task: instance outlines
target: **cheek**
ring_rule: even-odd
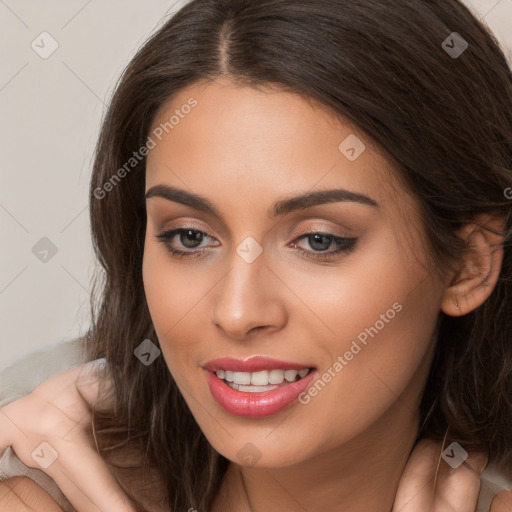
[[[307,424],[307,418],[313,418],[316,425],[329,425],[326,442],[338,442],[347,439],[371,424],[396,402],[398,397],[407,410],[413,410],[430,364],[429,356],[441,299],[440,289],[420,264],[402,253],[392,237],[384,237],[374,244],[380,251],[361,251],[348,258],[341,266],[301,273],[291,267],[281,277],[288,283],[293,283],[293,289],[302,302],[289,300],[296,330],[310,343],[310,352],[321,364],[319,377],[301,401],[303,406],[297,412]]]
[[[184,368],[191,365],[197,367],[197,359],[194,355],[200,348],[199,340],[203,337],[197,325],[205,325],[204,314],[201,309],[204,303],[204,299],[215,283],[215,276],[211,276],[212,272],[206,270],[194,271],[194,263],[172,261],[171,256],[159,243],[146,240],[142,271],[146,298],[152,321],[165,359],[172,374],[177,378]],[[198,322],[198,315],[202,315],[202,320]]]
[[[395,348],[403,353],[415,352],[422,342],[415,343],[411,341],[420,338],[434,323],[439,310],[440,297],[426,271],[418,262],[403,254],[394,236],[385,231],[372,239],[372,246],[379,250],[373,250],[363,244],[338,265],[329,267],[310,265],[301,268],[291,265],[280,269],[280,277],[290,286],[294,296],[288,293],[286,300],[293,323],[300,324],[300,330],[311,343],[312,351],[322,347],[332,360],[350,350],[353,341],[359,342],[361,353],[377,342],[378,357],[385,359],[391,358]]]
[[[431,362],[430,358],[436,322],[439,312],[440,297],[426,271],[418,265],[414,267],[408,260],[409,268],[397,259],[392,259],[381,253],[375,256],[374,265],[364,265],[366,272],[348,272],[343,281],[346,286],[338,295],[335,305],[324,311],[326,320],[336,334],[330,343],[319,341],[328,353],[330,359],[320,373],[319,378],[301,399],[304,409],[304,417],[314,418],[317,425],[330,425],[325,440],[326,445],[345,441],[368,427],[395,404],[403,412],[415,410],[418,406],[418,399]]]
[[[436,316],[434,307],[430,312],[421,309],[421,300],[411,300],[410,296],[397,294],[398,299],[394,307],[384,300],[384,308],[373,310],[373,315],[359,315],[359,320],[351,320],[345,324],[348,328],[340,341],[329,347],[331,361],[320,373],[319,377],[300,400],[303,407],[301,418],[295,417],[296,422],[307,422],[307,418],[314,418],[314,423],[321,426],[324,436],[321,442],[323,449],[328,449],[351,439],[368,428],[382,417],[387,416],[388,420],[395,421],[408,417],[411,411],[417,410],[423,387],[431,362],[431,353]],[[381,310],[387,323],[379,317]],[[388,305],[395,314],[389,314]],[[283,440],[287,436],[283,429]],[[392,411],[390,417],[387,411]]]

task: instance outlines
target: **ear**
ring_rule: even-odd
[[[459,236],[467,242],[467,249],[461,258],[460,264],[449,286],[445,291],[441,305],[441,310],[449,316],[461,316],[466,314],[478,307],[490,296],[497,282],[501,268],[503,256],[503,249],[500,245],[504,237],[499,234],[505,231],[505,218],[501,216],[494,216],[490,214],[481,214],[475,218],[474,222],[466,225],[458,232]]]

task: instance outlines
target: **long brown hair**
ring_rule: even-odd
[[[466,247],[455,232],[481,212],[497,212],[506,218],[502,269],[496,287],[484,304],[462,317],[451,317],[440,312],[436,353],[421,406],[419,436],[442,440],[448,428],[448,440],[458,441],[466,450],[483,449],[503,471],[512,466],[512,254],[510,244],[512,219],[507,189],[512,186],[512,78],[504,54],[490,32],[457,0],[229,0],[191,0],[145,42],[121,76],[106,113],[97,146],[90,188],[90,214],[94,247],[101,268],[94,282],[93,323],[86,337],[89,359],[105,357],[113,383],[114,410],[95,417],[95,433],[100,451],[116,466],[122,466],[124,458],[113,455],[128,444],[141,456],[132,469],[132,491],[121,469],[116,474],[137,502],[142,494],[134,488],[161,482],[161,499],[174,512],[195,508],[200,512],[209,511],[229,462],[211,447],[191,414],[162,357],[145,367],[133,354],[145,338],[158,345],[145,297],[141,274],[146,220],[144,200],[145,158],[130,162],[134,152],[147,144],[150,128],[158,109],[184,87],[223,75],[244,86],[272,85],[319,101],[356,124],[396,163],[399,178],[420,201],[420,214],[433,267],[442,274],[458,259]],[[450,49],[466,50],[457,56]]]

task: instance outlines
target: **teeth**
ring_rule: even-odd
[[[278,369],[274,370],[274,369],[269,372],[269,383],[272,384],[281,384],[284,380],[284,374],[285,374],[284,370],[280,370]]]
[[[252,372],[250,375],[250,384],[258,386],[263,386],[268,384],[269,383],[268,376],[268,371],[264,370],[266,371]]]
[[[285,378],[288,382],[292,382],[296,380],[295,379],[298,373],[298,371],[294,370],[287,370],[284,372],[284,376]]]
[[[237,384],[242,384],[247,385],[251,384],[251,373],[247,372],[234,372],[233,375],[233,382]]]
[[[228,383],[229,386],[236,390],[244,392],[261,392],[270,391],[278,387],[279,386],[273,385],[258,386],[252,385],[240,385],[233,383]]]
[[[231,386],[235,389],[249,387],[256,386],[259,388],[253,391],[264,391],[267,389],[261,389],[265,386],[281,384],[286,380],[288,382],[293,382],[297,380],[297,375],[301,378],[305,377],[309,372],[308,367],[300,370],[289,370],[273,369],[269,371],[266,370],[254,372],[235,372],[221,369],[216,371],[217,377],[237,386]],[[245,391],[252,391],[248,389],[242,389]]]

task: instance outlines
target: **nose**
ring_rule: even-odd
[[[231,269],[215,288],[212,317],[212,321],[216,327],[222,331],[223,335],[236,340],[246,340],[256,332],[266,332],[270,333],[282,329],[288,320],[285,305],[283,300],[281,282],[267,266],[263,254],[254,262],[248,263],[235,254]]]

